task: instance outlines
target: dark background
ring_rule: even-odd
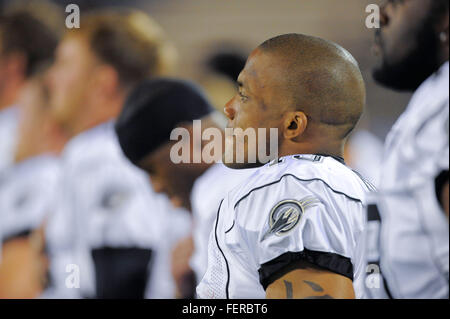
[[[164,29],[177,48],[179,55],[179,62],[176,75],[200,82],[204,72],[203,64],[208,55],[217,48],[232,47],[246,54],[263,41],[278,34],[296,32],[318,36],[338,43],[350,51],[359,62],[367,84],[367,111],[360,125],[376,134],[379,138],[384,138],[395,120],[407,105],[410,95],[384,89],[374,83],[371,76],[371,69],[376,61],[370,52],[374,30],[366,28],[365,21],[368,14],[365,10],[367,5],[373,3],[381,3],[377,0],[173,0],[80,0],[76,1],[62,0],[53,0],[64,7],[70,3],[78,4],[82,15],[89,10],[104,6],[122,6],[139,8],[150,14]],[[16,0],[8,1],[0,0],[0,4],[20,1]]]

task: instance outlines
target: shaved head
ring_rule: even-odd
[[[335,126],[342,135],[342,137],[346,137],[356,125],[363,111],[365,100],[365,88],[364,81],[356,61],[349,52],[335,43],[315,37],[299,34],[285,34],[271,39],[260,45],[258,49],[269,55],[280,73],[278,79],[282,81],[282,93],[286,101],[286,107],[304,112],[313,121],[326,125]]]

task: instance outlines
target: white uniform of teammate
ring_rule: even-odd
[[[0,175],[1,177],[1,172],[13,163],[14,155],[14,150],[16,142],[16,138],[17,134],[19,111],[17,106],[12,106],[0,111]]]
[[[49,213],[53,211],[55,207],[56,190],[58,186],[60,173],[59,161],[56,157],[49,155],[43,155],[28,159],[8,169],[0,186],[0,218],[3,230],[4,240],[15,237],[28,235],[43,225]]]
[[[16,135],[18,123],[18,109],[15,105],[7,108],[0,111],[0,188],[2,180],[3,175],[8,167],[13,163],[14,151],[16,140]],[[1,263],[2,251],[2,233],[3,233],[2,229],[3,227],[1,222],[0,225],[0,261]]]
[[[437,199],[435,188],[435,178],[443,171],[449,171],[449,63],[447,62],[434,74],[421,85],[412,98],[409,105],[393,127],[386,141],[384,162],[378,194],[370,200],[377,204],[369,207],[369,222],[368,263],[379,265],[387,286],[381,283],[380,288],[368,289],[368,295],[373,298],[449,298],[449,223]]]
[[[214,221],[217,215],[217,210],[221,201],[229,191],[230,191],[253,173],[255,169],[243,169],[239,170],[227,168],[223,163],[216,163],[197,179],[192,190],[191,196],[193,223],[193,229],[194,251],[190,261],[190,266],[195,273],[197,280],[201,279],[206,271],[208,258],[208,245],[209,237],[214,225]]]
[[[13,163],[14,155],[14,150],[16,142],[17,131],[18,121],[18,107],[12,106],[7,108],[0,111],[0,186],[1,188],[2,176],[8,167]],[[2,249],[2,228],[4,227],[0,222],[0,261],[1,263]]]
[[[49,236],[60,240],[50,240],[56,244],[50,251],[53,255],[53,260],[60,273],[59,287],[64,289],[67,277],[66,266],[72,264],[78,265],[80,272],[80,295],[74,297],[93,297],[97,294],[109,294],[113,288],[116,293],[126,292],[126,287],[109,287],[110,282],[119,280],[124,275],[129,279],[130,274],[134,274],[136,285],[160,287],[158,291],[152,292],[151,296],[155,298],[171,298],[175,293],[170,281],[168,264],[165,268],[154,264],[160,262],[167,262],[167,258],[160,255],[169,253],[167,243],[171,241],[171,235],[179,230],[174,228],[169,234],[163,222],[172,209],[166,197],[154,193],[150,186],[148,176],[129,162],[122,153],[114,131],[113,123],[109,121],[77,136],[68,143],[63,154],[63,167],[64,173],[60,207],[49,230]],[[68,296],[75,289],[65,289]],[[103,290],[96,292],[96,283]],[[155,268],[165,273],[153,273]],[[163,280],[164,284],[157,285],[157,280]],[[191,225],[185,225],[186,233]]]
[[[362,200],[368,188],[356,173],[335,158],[316,155],[296,155],[285,157],[261,167],[247,180],[228,194],[222,202],[217,214],[215,225],[210,238],[208,252],[208,267],[205,275],[197,288],[197,293],[200,298],[264,298],[266,285],[270,284],[269,278],[291,262],[302,259],[352,279],[357,297],[363,297],[363,260],[364,242],[362,238],[365,221],[364,210]]]

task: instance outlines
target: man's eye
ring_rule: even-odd
[[[239,97],[240,95],[241,100],[245,102],[248,98],[248,97],[243,94],[241,93],[243,92],[239,92]]]

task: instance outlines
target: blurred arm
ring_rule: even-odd
[[[42,249],[41,241],[42,231],[41,229],[26,237],[20,237],[9,240],[3,244],[2,261],[0,264],[0,299],[8,298],[21,299],[36,298],[42,293],[48,265],[46,257],[42,253]]]

